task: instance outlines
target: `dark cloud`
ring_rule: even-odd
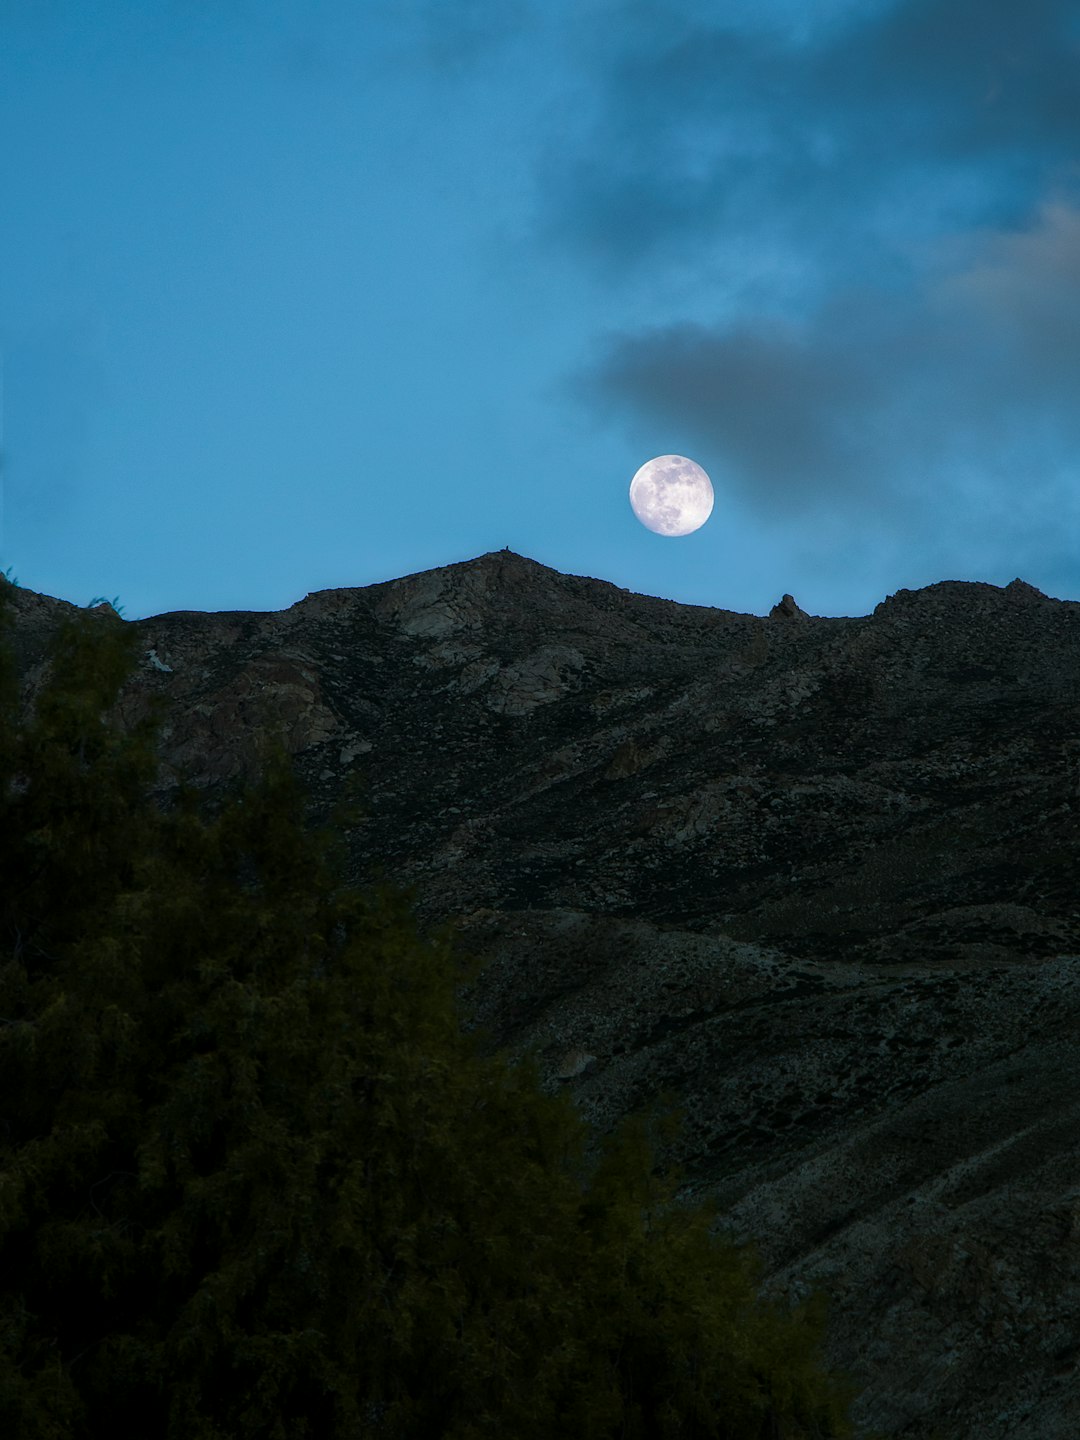
[[[683,10],[678,24],[665,29],[655,6],[638,5],[639,32],[620,32],[597,62],[580,122],[547,146],[538,165],[542,241],[578,256],[617,293],[634,294],[637,312],[671,318],[609,331],[565,389],[590,413],[614,419],[644,451],[692,453],[748,512],[777,523],[836,522],[864,535],[937,537],[945,522],[972,526],[964,543],[988,553],[995,543],[1059,554],[1080,511],[1073,460],[1080,448],[1080,7],[1069,0],[897,0],[834,11],[826,24],[758,23],[727,10],[725,23]],[[686,301],[661,300],[676,273]]]
[[[727,321],[713,326],[682,322],[606,337],[590,367],[568,385],[578,400],[625,423],[642,440],[694,454],[758,514],[796,516],[834,509],[839,499],[852,516],[898,517],[914,496],[959,494],[972,476],[1004,495],[1050,480],[1080,443],[1080,211],[1060,203],[1045,207],[1036,224],[1024,231],[968,237],[963,262],[944,266],[909,293],[859,288],[833,294],[804,322]]]
[[[570,246],[613,275],[643,262],[730,249],[777,238],[818,256],[827,272],[830,259],[856,265],[867,250],[945,225],[1018,222],[1050,183],[1080,182],[1080,61],[1074,0],[902,0],[889,7],[858,6],[838,22],[810,32],[775,25],[711,24],[692,18],[653,24],[624,32],[611,25],[606,47],[590,57],[589,103],[550,138],[539,160],[540,227],[546,239]]]
[[[557,63],[574,73],[537,135],[534,163],[536,253],[558,252],[585,263],[613,296],[655,319],[607,334],[565,388],[590,414],[614,417],[651,453],[693,453],[758,516],[840,516],[868,529],[940,526],[942,498],[1007,522],[1034,548],[1061,519],[1067,461],[1080,449],[1080,3],[1070,0],[821,0],[813,6],[781,0],[715,6],[703,0],[626,0],[563,11]],[[463,54],[497,42],[501,32],[490,6],[479,6]],[[443,10],[421,6],[435,27]]]
[[[1027,0],[1022,7],[1008,0],[907,0],[876,20],[857,25],[819,56],[811,86],[821,101],[830,103],[835,114],[873,114],[881,125],[902,120],[904,130],[931,154],[979,155],[1028,151],[1036,145],[1059,157],[1072,155],[1080,135],[1080,108],[1076,105],[1078,68],[1075,0]]]

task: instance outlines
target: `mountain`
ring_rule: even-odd
[[[316,592],[282,612],[175,612],[136,621],[142,661],[113,708],[120,725],[135,723],[155,693],[169,698],[154,796],[166,806],[183,766],[213,799],[233,775],[252,775],[258,735],[278,726],[320,819],[354,770],[364,775],[366,817],[349,832],[348,878],[359,883],[376,871],[413,886],[426,919],[456,918],[462,946],[487,963],[462,1000],[512,1058],[537,1045],[546,1088],[566,1087],[599,1136],[668,1086],[680,1093],[687,1123],[672,1158],[685,1168],[685,1193],[717,1195],[732,1233],[757,1240],[771,1291],[797,1299],[818,1284],[833,1295],[827,1359],[863,1387],[853,1416],[895,1438],[1075,1440],[1080,1431],[1080,603],[1049,598],[1026,583],[945,582],[888,596],[868,617],[812,617],[785,595],[767,618],[649,598],[501,551],[379,585]],[[48,636],[75,606],[19,588],[12,636],[26,713],[46,676]]]

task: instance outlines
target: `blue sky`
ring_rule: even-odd
[[[1026,580],[1055,597],[1080,599],[1080,7],[1075,0],[751,0],[723,5],[665,0],[5,0],[0,6],[0,338],[5,363],[1,567],[30,588],[80,604],[117,595],[129,619],[175,610],[280,609],[316,589],[373,583],[502,548],[646,593],[761,615],[786,591],[816,615],[866,614],[888,593],[945,579]],[[711,474],[716,500],[710,522],[686,538],[657,537],[633,518],[626,489],[642,462],[664,452],[691,456]]]

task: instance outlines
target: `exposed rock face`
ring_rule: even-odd
[[[686,1168],[686,1194],[717,1193],[733,1232],[758,1240],[771,1286],[796,1298],[818,1283],[834,1295],[827,1359],[861,1384],[856,1420],[900,1438],[1076,1440],[1080,1417],[1080,603],[1051,600],[1029,585],[947,582],[890,596],[865,618],[810,617],[786,594],[767,619],[652,599],[500,552],[382,585],[316,593],[281,613],[173,613],[136,622],[144,661],[115,708],[131,724],[155,692],[170,697],[156,793],[163,804],[183,765],[213,794],[230,775],[250,772],[259,727],[278,723],[304,784],[326,810],[355,766],[367,776],[369,816],[350,836],[351,879],[382,863],[391,878],[416,883],[428,917],[460,916],[462,945],[489,961],[467,998],[495,1043],[516,1056],[536,1044],[548,1087],[566,1087],[601,1134],[667,1086],[686,1104],[686,1132],[673,1157]],[[17,589],[15,642],[25,706],[41,688],[46,638],[70,605]]]
[[[799,607],[791,595],[785,593],[780,602],[772,607],[769,618],[792,618],[809,619],[808,614]]]

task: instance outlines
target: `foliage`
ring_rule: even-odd
[[[110,602],[106,596],[97,596],[90,600],[87,608],[91,609],[102,603],[109,604],[117,615],[122,616],[124,607],[118,605],[118,596],[114,597]]]
[[[315,830],[280,739],[265,741],[259,782],[238,788],[212,822],[186,781],[168,813],[150,800],[159,710],[123,734],[103,720],[135,658],[136,632],[105,613],[81,614],[58,633],[51,677],[26,725],[17,725],[15,661],[0,648],[0,1158],[0,1432],[34,1440],[102,1440],[124,1430],[171,1440],[341,1440],[354,1436],[614,1440],[818,1440],[849,1435],[850,1386],[819,1369],[824,1298],[789,1313],[759,1299],[754,1252],[712,1235],[715,1212],[674,1203],[677,1177],[659,1172],[651,1136],[670,1139],[679,1120],[667,1102],[627,1121],[587,1167],[583,1124],[567,1097],[542,1094],[534,1055],[513,1067],[462,1028],[455,990],[476,968],[458,964],[450,930],[421,933],[403,896],[386,885],[358,891],[342,883],[343,825],[356,814],[351,790],[328,826]]]
[[[85,609],[94,609],[94,605],[99,605],[103,602],[107,605],[111,605],[118,616],[124,614],[124,607],[118,603],[120,596],[114,595],[110,600],[107,595],[96,595]],[[8,585],[14,585],[14,588],[19,589],[19,577],[12,575],[12,567],[9,563],[6,570],[0,570],[0,579],[7,580]]]
[[[124,607],[118,605],[118,596],[109,601],[106,596],[97,596],[90,600],[87,608],[92,608],[103,602],[109,604],[118,615],[122,616]],[[5,571],[0,573],[0,577],[17,588],[21,587],[18,579],[10,575],[11,565]]]

